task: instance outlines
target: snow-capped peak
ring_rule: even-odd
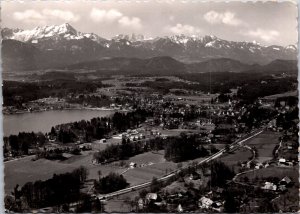
[[[78,39],[82,38],[82,37],[81,33],[78,33],[70,24],[66,23],[60,25],[44,26],[40,26],[35,28],[31,30],[13,30],[12,34],[6,36],[10,39],[13,39],[18,40],[23,42],[34,41],[44,38],[51,37],[55,37],[59,36],[68,37],[74,39]]]

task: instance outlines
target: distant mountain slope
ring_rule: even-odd
[[[212,59],[204,62],[187,64],[178,61],[170,57],[162,56],[164,57],[155,57],[147,59],[131,58],[117,57],[119,58],[110,58],[77,63],[63,68],[68,70],[79,69],[89,69],[96,70],[105,74],[149,74],[172,75],[187,73],[196,73],[219,72],[261,72],[278,74],[276,73],[291,73],[295,74],[297,71],[297,61],[289,60],[276,60],[266,65],[251,64],[251,65],[239,62],[240,61],[225,58],[217,59]]]
[[[29,55],[36,59],[36,67],[41,69],[46,68],[54,68],[58,66],[64,66],[81,62],[97,60],[102,58],[111,57],[119,57],[138,58],[143,59],[164,56],[169,56],[182,62],[188,63],[203,62],[213,59],[226,58],[238,61],[248,64],[267,64],[277,59],[288,60],[297,60],[297,46],[291,45],[286,47],[276,46],[263,46],[255,42],[236,42],[224,40],[213,36],[192,36],[178,35],[148,39],[141,35],[118,35],[109,40],[101,37],[93,33],[83,33],[78,31],[70,25],[66,23],[61,25],[37,27],[31,30],[27,30],[3,28],[1,32],[3,43],[8,40],[19,41],[9,45],[17,52],[12,52],[7,49],[2,49],[2,55],[6,60],[6,65],[5,70],[17,67],[13,63],[14,59],[19,60],[25,65],[34,64],[29,57],[20,56],[18,52],[24,52],[24,46],[33,47],[27,50]],[[238,70],[244,67],[237,62],[228,61],[220,63],[227,69],[233,67]],[[208,65],[203,64],[204,68],[208,66],[213,66],[215,70],[220,70],[217,67],[218,62],[211,61],[212,64]],[[25,70],[31,69],[31,66],[22,66],[17,69]]]
[[[277,59],[279,60],[275,60],[268,64],[264,66],[263,65],[263,70],[266,71],[271,71],[275,72],[276,71],[281,72],[296,71],[298,70],[297,61],[295,60],[281,60]]]
[[[39,54],[39,50],[30,44],[25,43],[14,40],[3,40],[2,43],[1,50],[2,62],[2,66],[3,70],[29,70],[36,69],[38,68],[37,64],[37,60],[36,56],[40,55]]]
[[[241,72],[253,69],[260,66],[256,64],[252,65],[251,65],[239,62],[241,61],[225,58],[220,58],[218,59],[213,59],[198,63],[195,63],[187,65],[188,70],[190,73],[217,72]]]
[[[114,74],[150,74],[171,75],[180,74],[186,72],[186,68],[184,63],[177,61],[170,57],[164,56],[162,57],[155,57],[147,59],[131,58],[123,58],[123,57],[103,59],[99,60],[85,62],[71,65],[66,67],[66,69],[94,69],[100,72]]]

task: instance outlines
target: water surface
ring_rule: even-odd
[[[52,126],[64,123],[79,121],[83,119],[85,120],[89,120],[95,117],[102,117],[109,116],[115,112],[112,110],[93,110],[83,109],[81,110],[54,110],[48,111],[27,113],[10,115],[3,115],[3,126],[4,136],[8,136],[12,134],[17,134],[20,132],[50,132]]]

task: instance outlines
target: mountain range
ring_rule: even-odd
[[[127,66],[143,69],[166,70],[167,65],[174,63],[176,70],[183,68],[189,72],[200,72],[200,70],[218,71],[223,69],[233,71],[241,71],[254,69],[270,63],[275,60],[297,60],[297,47],[293,45],[284,47],[275,45],[269,46],[263,46],[255,42],[237,42],[224,40],[213,36],[192,36],[180,35],[152,38],[148,39],[141,35],[118,35],[108,40],[93,33],[83,33],[78,31],[70,25],[66,23],[61,25],[38,27],[31,30],[27,30],[3,28],[1,31],[2,41],[2,64],[4,71],[9,70],[23,70],[42,69],[62,67],[68,68],[77,67],[90,63],[89,67],[98,63],[98,69],[116,70],[116,66],[125,71]],[[141,65],[146,63],[147,66]]]
[[[64,68],[64,69],[71,70],[84,69],[97,71],[98,73],[120,75],[120,74],[131,75],[147,75],[151,74],[158,75],[174,75],[186,73],[195,73],[218,72],[259,72],[267,74],[281,74],[283,73],[297,75],[297,60],[275,60],[266,65],[252,64],[253,65],[242,63],[239,61],[226,58],[211,59],[207,61],[195,63],[184,63],[167,56],[161,56],[146,59],[122,57],[109,58],[73,64]]]

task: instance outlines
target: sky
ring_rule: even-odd
[[[145,1],[141,0],[129,1],[111,1],[113,0],[91,1],[76,0],[70,1],[42,1],[24,0],[23,2],[17,1],[1,1],[1,23],[3,27],[27,29],[32,29],[38,26],[51,25],[59,25],[67,22],[80,32],[89,33],[93,32],[104,38],[110,38],[118,34],[142,34],[147,37],[167,36],[176,34],[197,35],[214,35],[220,38],[232,41],[256,41],[264,45],[284,45],[297,44],[298,35],[297,32],[297,21],[298,11],[295,3],[287,2],[262,2],[252,3],[232,2],[228,3],[222,2],[178,1],[163,0],[165,1]]]

